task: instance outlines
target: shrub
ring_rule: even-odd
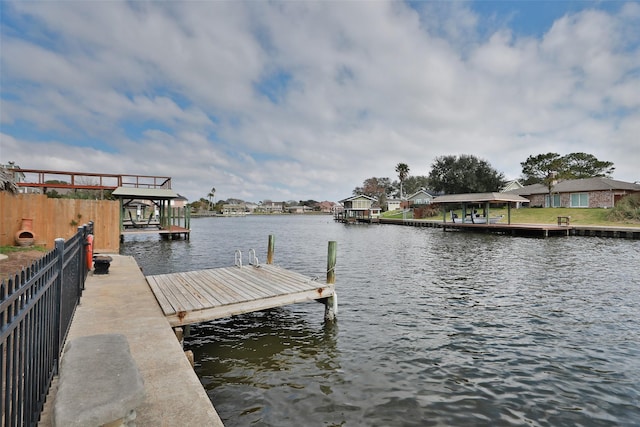
[[[607,219],[611,221],[629,221],[640,222],[640,193],[636,193],[624,197],[618,201],[618,203],[608,212]]]
[[[438,216],[442,214],[442,213],[439,207],[434,205],[422,205],[414,207],[413,212],[415,219],[421,219]]]

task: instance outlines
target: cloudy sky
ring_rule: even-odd
[[[517,178],[529,154],[585,152],[615,163],[614,179],[640,181],[640,2],[542,1],[370,1],[203,1],[175,2],[59,1],[1,2],[1,95],[0,164],[15,161],[20,167],[72,171],[173,176],[173,189],[195,201],[216,187],[216,199],[273,200],[338,200],[346,197],[368,177],[396,178],[395,164],[408,163],[412,175],[427,175],[436,156],[468,153],[486,160],[508,178]]]

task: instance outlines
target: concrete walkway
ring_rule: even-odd
[[[88,275],[81,302],[76,311],[67,340],[82,336],[110,333],[124,334],[128,340],[132,355],[144,380],[146,396],[144,403],[137,410],[136,426],[224,426],[198,378],[193,370],[168,322],[164,316],[138,265],[131,256],[110,255],[113,259],[108,275]],[[51,427],[51,404],[56,395],[53,386],[39,426]]]

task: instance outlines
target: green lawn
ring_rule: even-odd
[[[403,219],[403,215],[402,210],[393,210],[395,211],[391,211],[383,212],[381,215],[382,218],[401,219]],[[413,215],[412,211],[408,211],[404,216],[404,219],[412,219]]]
[[[14,252],[32,251],[35,250],[43,252],[47,252],[48,251],[46,247],[40,246],[20,247],[18,246],[0,246],[0,254],[8,254]]]
[[[571,225],[612,225],[627,226],[631,224],[615,223],[607,220],[608,209],[570,208],[521,208],[521,209],[511,209],[511,223],[518,223],[553,224],[557,224],[557,216],[569,216]],[[504,219],[506,222],[507,208],[501,209],[491,209],[491,216],[500,215],[505,215]],[[635,226],[640,226],[637,222]]]
[[[607,220],[608,209],[568,208],[523,208],[519,209],[511,209],[511,223],[538,224],[557,224],[557,216],[571,216],[570,221],[571,225],[590,225],[609,226],[640,227],[640,223],[636,222],[616,222]],[[490,217],[504,215],[504,219],[500,222],[506,222],[507,214],[507,208],[492,208],[490,211]],[[391,218],[402,219],[403,215],[401,211],[383,212],[383,218]],[[406,216],[407,220],[412,218],[411,212],[407,212]],[[435,217],[429,219],[442,220],[442,215]],[[457,210],[458,215],[461,216],[461,211]],[[447,214],[447,220],[449,220],[449,214]]]

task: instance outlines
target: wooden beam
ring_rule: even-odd
[[[294,294],[281,295],[268,298],[264,298],[194,311],[189,311],[179,312],[169,316],[167,318],[172,327],[185,325],[207,321],[255,311],[259,311],[271,308],[297,303],[306,302],[328,297],[334,293],[334,287],[328,287],[326,288],[301,292]]]

